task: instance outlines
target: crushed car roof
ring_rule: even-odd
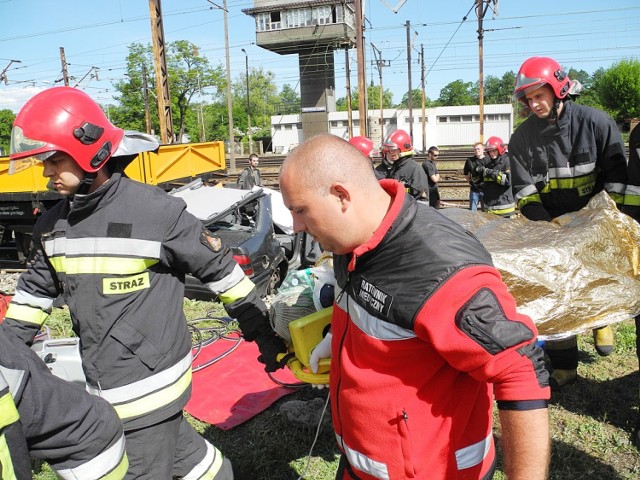
[[[202,221],[210,220],[220,213],[232,207],[236,204],[242,204],[244,200],[254,196],[261,191],[271,196],[273,222],[285,232],[289,234],[293,233],[293,220],[290,212],[284,205],[280,192],[264,187],[255,187],[251,190],[205,186],[199,179],[169,193],[172,195],[181,198],[186,202],[188,211]]]

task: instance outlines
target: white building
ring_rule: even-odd
[[[423,135],[422,112],[420,108],[413,109],[413,140],[416,151],[421,152],[433,145],[439,146],[472,145],[479,140],[479,105],[455,106],[426,108],[426,120],[424,125],[426,145],[422,142]],[[303,141],[301,114],[295,114],[271,116],[272,149],[274,153],[286,153]],[[513,129],[513,109],[511,104],[484,105],[484,139],[493,136],[498,136],[507,144]],[[382,133],[384,137],[398,128],[410,132],[409,113],[407,109],[384,109],[384,127]],[[329,132],[348,140],[348,112],[328,112]],[[382,142],[380,131],[380,110],[369,110],[370,137],[378,147]],[[355,110],[352,113],[352,124],[355,136],[359,130],[359,111]]]

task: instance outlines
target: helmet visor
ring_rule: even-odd
[[[41,152],[30,156],[28,152],[34,152],[47,146],[46,142],[28,138],[24,133],[21,127],[14,126],[11,133],[10,154],[11,158],[8,173],[10,175],[23,171],[37,163],[45,160],[55,153],[55,151]]]
[[[547,83],[544,79],[540,78],[536,78],[528,77],[522,73],[517,76],[514,91],[514,97],[517,99],[521,99],[527,94],[539,88]]]

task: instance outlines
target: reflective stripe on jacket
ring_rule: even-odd
[[[34,235],[34,248],[29,268],[20,278],[2,328],[9,330],[29,343],[46,318],[54,299],[61,294],[69,308],[74,330],[81,339],[81,353],[88,386],[94,392],[102,392],[109,398],[112,392],[121,392],[115,405],[127,429],[139,428],[169,417],[182,409],[190,396],[191,386],[190,354],[191,340],[183,310],[185,273],[191,273],[220,297],[230,316],[238,319],[247,340],[254,340],[267,326],[265,314],[266,308],[257,295],[253,284],[234,260],[230,249],[206,231],[199,220],[187,212],[184,201],[168,195],[159,188],[137,183],[115,173],[108,182],[91,194],[60,202],[38,221]]]

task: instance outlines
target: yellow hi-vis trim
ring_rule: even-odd
[[[42,326],[50,314],[38,308],[14,303],[10,303],[5,316],[12,319],[26,323]]]
[[[502,215],[515,212],[515,206],[511,206],[503,209],[487,209],[487,212],[490,213],[498,215]]]
[[[126,454],[124,454],[118,466],[113,470],[109,473],[99,478],[99,480],[123,480],[128,470],[129,465],[128,458]]]
[[[19,414],[13,400],[13,398],[10,393],[7,393],[0,398],[0,429],[7,427],[7,426],[16,422],[19,420]]]
[[[539,194],[533,194],[524,197],[518,200],[517,205],[518,203],[518,208],[523,209],[521,208],[530,203],[538,203],[542,204],[542,202],[541,198]]]
[[[547,193],[553,190],[568,189],[573,189],[577,190],[579,196],[589,195],[592,192],[596,182],[596,173],[594,173],[582,177],[572,178],[556,178],[550,179],[548,184],[543,188],[542,193]]]
[[[3,480],[16,480],[15,474],[12,461],[6,439],[4,434],[0,434],[0,464],[1,468],[0,473],[0,478]]]
[[[129,293],[140,290],[150,288],[149,272],[145,272],[143,273],[132,276],[119,278],[103,278],[103,294],[107,295],[122,294]]]
[[[615,192],[607,192],[614,202],[619,206],[624,204],[625,199],[625,195]]]
[[[240,282],[230,289],[219,295],[220,301],[224,304],[228,304],[233,302],[239,299],[246,297],[255,287],[254,283],[248,277],[244,277]]]
[[[629,193],[625,193],[624,198],[624,204],[630,206],[640,206],[640,195],[631,194]],[[616,202],[617,204],[617,199]]]
[[[126,258],[122,257],[72,257],[58,256],[56,257],[50,257],[50,261],[56,271],[71,274],[123,274],[123,275],[140,273],[159,262],[157,259]]]
[[[171,385],[152,394],[147,395],[136,400],[118,405],[113,405],[120,418],[124,420],[145,414],[161,408],[166,405],[179,398],[190,385],[192,377],[192,370],[189,368],[181,377],[180,379]]]

